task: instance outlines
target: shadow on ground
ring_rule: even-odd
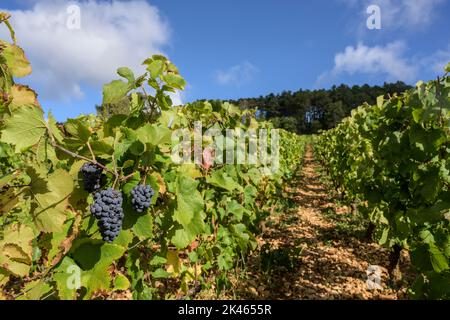
[[[245,270],[238,270],[239,277],[231,279],[234,284],[233,294],[236,298],[249,299],[406,299],[406,286],[402,286],[397,290],[390,287],[386,267],[388,263],[388,252],[377,244],[368,242],[362,239],[365,226],[353,218],[349,211],[337,204],[335,193],[321,181],[317,163],[313,158],[311,147],[309,145],[304,161],[302,171],[297,174],[286,189],[290,201],[296,205],[297,210],[289,210],[268,220],[266,232],[258,238],[259,248],[249,259]],[[367,276],[366,271],[369,265],[378,265],[382,271],[383,290],[369,291],[367,285]]]

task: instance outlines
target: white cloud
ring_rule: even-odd
[[[84,96],[83,88],[89,88],[101,92],[101,85],[118,77],[115,72],[118,67],[127,66],[137,72],[143,72],[141,64],[143,60],[152,54],[162,52],[162,47],[169,42],[170,30],[167,22],[162,19],[157,8],[150,5],[145,1],[134,0],[125,2],[121,1],[111,1],[105,2],[94,0],[87,1],[38,1],[28,10],[8,10],[12,15],[11,21],[16,31],[19,45],[23,47],[31,61],[33,69],[33,73],[29,79],[40,86],[41,94],[44,98],[54,100],[67,100],[73,98],[80,98]],[[66,8],[73,3],[79,6],[81,11],[81,28],[77,30],[70,30],[67,26],[68,13]],[[6,36],[6,31],[0,29],[2,39]]]
[[[236,85],[238,86],[247,83],[253,79],[258,70],[254,65],[247,61],[240,64],[231,67],[226,70],[220,70],[216,72],[216,80],[219,84],[224,85]]]
[[[412,29],[423,28],[431,24],[435,18],[439,13],[438,9],[440,4],[447,0],[361,0],[337,0],[353,8],[358,6],[361,11],[361,14],[367,17],[366,8],[370,5],[379,5],[381,12],[381,23],[382,29],[393,29],[397,28],[408,29]]]
[[[445,66],[450,62],[450,44],[446,47],[448,48],[438,50],[434,53],[428,57],[423,58],[420,62],[421,64],[424,68],[432,70],[435,74],[439,75],[443,74]]]
[[[391,81],[395,80],[410,81],[414,80],[418,70],[411,64],[407,58],[403,57],[405,46],[403,42],[398,41],[390,43],[385,46],[379,46],[369,47],[361,43],[356,46],[349,46],[345,48],[344,52],[340,52],[335,55],[334,62],[334,66],[332,70],[323,74],[319,77],[318,82],[322,82],[328,78],[334,78],[339,75],[344,74],[380,74],[385,76],[387,80]]]

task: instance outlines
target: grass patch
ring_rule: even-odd
[[[302,251],[302,247],[292,247],[288,246],[275,249],[274,250],[268,242],[262,246],[260,256],[260,268],[265,272],[271,272],[276,268],[283,267],[289,271],[291,271],[298,267],[300,263],[299,260]]]
[[[331,240],[337,237],[354,237],[360,239],[364,238],[368,226],[368,222],[360,215],[356,214],[356,215],[350,212],[346,213],[337,213],[335,208],[325,208],[322,212],[325,218],[335,223],[333,231],[329,234],[330,238],[326,237]]]

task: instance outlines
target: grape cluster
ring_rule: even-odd
[[[83,164],[83,165],[80,170],[83,176],[83,181],[84,189],[89,192],[93,192],[97,190],[101,187],[100,182],[101,184],[101,177],[103,169],[99,166],[97,164],[89,163],[90,162]]]
[[[138,185],[132,189],[131,194],[132,198],[131,199],[132,205],[134,210],[140,213],[141,213],[146,210],[150,206],[151,200],[154,194],[154,192],[150,185],[144,185],[140,184],[142,185]]]
[[[99,220],[98,224],[100,232],[104,241],[111,242],[117,237],[121,229],[124,216],[122,205],[123,200],[121,192],[115,190],[110,188],[97,192],[94,196],[94,202],[90,208],[91,213]]]

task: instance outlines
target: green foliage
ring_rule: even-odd
[[[381,95],[386,96],[403,92],[412,88],[401,81],[394,83],[386,83],[382,86],[356,85],[350,87],[344,84],[338,86],[334,86],[330,89],[306,90],[301,89],[295,92],[287,91],[277,94],[272,93],[268,95],[255,98],[246,98],[231,102],[245,109],[258,108],[260,117],[273,122],[275,127],[284,129],[293,132],[304,134],[317,133],[319,129],[327,130],[336,126],[344,117],[349,116],[352,110],[365,102],[373,105],[376,101],[377,97]]]
[[[255,235],[259,230],[259,223],[276,203],[284,180],[290,177],[298,165],[303,154],[305,140],[296,135],[281,130],[280,169],[276,174],[266,175],[261,171],[262,165],[178,164],[173,161],[171,153],[172,133],[181,128],[193,128],[195,122],[200,120],[204,124],[203,133],[213,127],[223,133],[228,128],[253,129],[272,128],[271,123],[256,122],[253,111],[240,109],[228,103],[198,102],[173,108],[170,94],[184,88],[186,84],[175,66],[165,57],[156,55],[144,61],[146,72],[136,77],[129,68],[118,68],[118,74],[123,80],[115,80],[103,87],[103,105],[107,114],[78,116],[58,126],[50,113],[46,119],[32,90],[15,84],[15,77],[27,75],[31,69],[20,48],[1,42],[0,57],[1,104],[0,113],[0,223],[0,287],[9,298],[11,283],[20,283],[21,299],[42,299],[49,295],[59,299],[90,299],[96,297],[106,297],[114,291],[131,290],[134,299],[149,299],[172,296],[180,292],[188,293],[190,284],[212,276],[220,283],[224,284],[228,273],[240,259],[256,247]],[[123,193],[124,220],[121,232],[111,243],[103,243],[95,218],[89,211],[94,197],[84,190],[80,168],[86,161],[101,166],[104,174],[104,188],[113,188]],[[150,184],[155,191],[149,211],[138,213],[131,207],[130,192],[137,184]],[[156,280],[176,283],[160,295],[156,287]],[[7,16],[2,13],[0,21],[7,22]],[[203,145],[211,142],[205,139]]]
[[[130,97],[127,96],[114,103],[110,103],[99,105],[101,106],[96,106],[97,115],[103,119],[105,121],[106,121],[111,117],[114,115],[129,115],[129,114],[131,110],[131,104]]]
[[[262,246],[261,251],[260,260],[261,258],[260,265],[265,272],[274,271],[273,269],[283,267],[288,271],[292,271],[300,265],[300,257],[302,250],[300,247],[289,247],[289,246],[272,249],[270,244],[268,242]]]
[[[394,95],[386,100],[381,95],[374,106],[365,104],[352,111],[351,116],[343,120],[336,128],[323,133],[317,138],[316,151],[326,168],[337,188],[344,190],[349,200],[362,203],[359,211],[371,222],[376,225],[379,243],[391,247],[399,244],[410,251],[412,262],[418,273],[417,282],[411,290],[415,298],[448,298],[449,286],[449,265],[450,253],[448,246],[450,235],[450,174],[450,77],[446,74],[440,79],[426,83],[419,82],[415,88],[400,95]],[[439,285],[436,279],[442,279]]]

